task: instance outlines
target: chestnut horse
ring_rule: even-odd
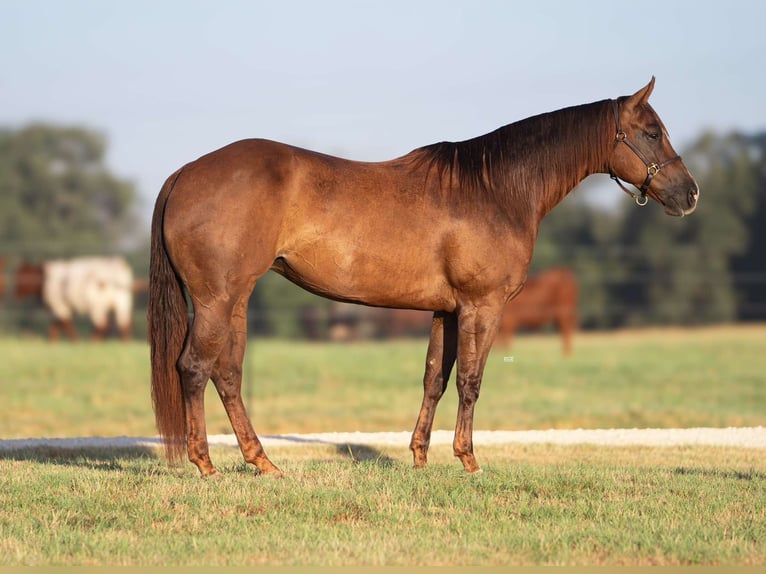
[[[497,337],[497,344],[510,347],[515,330],[519,327],[524,327],[536,329],[552,322],[560,331],[563,342],[563,351],[566,356],[571,355],[571,340],[578,323],[578,286],[576,277],[571,270],[564,268],[550,268],[528,278],[523,290],[505,306]]]
[[[271,269],[311,292],[334,300],[377,306],[426,310],[434,312],[423,380],[424,395],[410,444],[416,468],[425,465],[435,409],[456,361],[459,406],[452,449],[469,474],[480,470],[472,449],[473,420],[485,363],[506,302],[522,291],[541,219],[589,174],[606,173],[642,187],[635,200],[642,205],[653,197],[670,215],[684,216],[696,209],[698,186],[672,147],[662,122],[648,102],[655,78],[636,94],[564,109],[521,120],[474,139],[432,144],[393,160],[377,163],[355,162],[271,141],[256,139],[235,142],[183,166],[167,179],[157,198],[152,221],[148,326],[152,375],[152,397],[158,429],[171,463],[186,454],[204,477],[218,473],[209,456],[204,407],[204,389],[211,378],[228,414],[245,460],[266,475],[281,476],[281,472],[267,457],[248,417],[241,396],[242,365],[246,343],[247,301],[258,279]],[[187,298],[194,308],[188,315]]]

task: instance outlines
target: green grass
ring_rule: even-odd
[[[447,446],[433,446],[426,469],[415,471],[407,448],[309,445],[268,449],[271,459],[287,473],[284,481],[261,478],[243,462],[237,448],[213,447],[212,458],[223,474],[218,480],[201,480],[191,463],[169,468],[153,448],[111,451],[36,449],[0,453],[0,565],[551,565],[763,565],[766,561],[766,460],[761,449],[694,447],[638,448],[535,445],[477,446],[476,453],[485,473],[467,477]],[[765,326],[678,330],[656,330],[580,335],[572,359],[562,359],[558,339],[548,335],[520,337],[512,351],[497,349],[490,356],[476,419],[477,429],[733,426],[766,425]],[[245,368],[253,389],[249,407],[259,433],[411,429],[419,408],[425,341],[325,345],[258,340],[251,345]],[[42,341],[0,339],[0,437],[154,435],[148,385],[148,350],[145,344],[49,344]],[[213,390],[208,395],[210,433],[231,432]],[[453,384],[437,414],[436,427],[453,429],[456,401]]]
[[[558,338],[548,335],[519,337],[512,350],[494,349],[489,359],[476,414],[476,429],[497,429],[731,426],[766,425],[765,352],[766,326],[674,330],[654,330],[582,335],[576,338],[574,357],[563,359]],[[414,426],[422,395],[422,374],[426,344],[425,340],[342,344],[321,344],[261,340],[250,342],[245,367],[247,404],[257,432],[266,434],[298,432],[408,430]],[[148,347],[144,343],[50,344],[41,340],[0,339],[0,380],[2,395],[0,437],[153,435],[155,431],[149,391]],[[231,428],[211,384],[207,396],[209,433],[231,433]],[[453,382],[438,409],[434,428],[454,429],[457,400]]]
[[[217,480],[201,480],[192,468],[169,469],[149,451],[125,451],[121,453],[28,451],[2,461],[0,487],[0,565],[389,565],[754,565],[766,562],[766,467],[760,450],[703,448],[628,449],[534,445],[482,448],[483,459],[490,460],[483,475],[465,475],[445,448],[435,448],[433,461],[425,470],[412,470],[406,449],[341,448],[326,446],[274,449],[288,476],[282,480],[258,478],[241,461],[235,448],[215,447],[213,455],[222,462],[223,475]]]

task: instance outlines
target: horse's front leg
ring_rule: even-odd
[[[455,314],[436,312],[433,317],[423,382],[424,394],[420,411],[412,437],[410,447],[413,453],[415,468],[423,467],[426,463],[435,410],[446,388],[457,355],[457,320]]]
[[[472,442],[474,409],[479,396],[483,373],[487,358],[496,334],[502,310],[502,302],[495,305],[484,302],[482,305],[469,304],[461,309],[458,316],[457,384],[459,401],[453,448],[455,456],[460,459],[467,473],[482,472],[474,456]]]

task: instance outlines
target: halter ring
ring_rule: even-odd
[[[634,199],[636,204],[641,207],[645,206],[648,202],[648,197],[645,195],[634,195]]]

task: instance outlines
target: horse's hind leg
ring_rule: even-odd
[[[223,305],[199,305],[200,309],[196,311],[185,347],[178,362],[181,378],[185,409],[186,425],[187,451],[189,460],[197,466],[203,477],[217,474],[209,455],[205,417],[204,400],[205,389],[215,363],[229,336],[231,307]]]
[[[252,426],[241,397],[242,368],[247,336],[246,331],[246,313],[247,299],[245,296],[234,308],[228,342],[224,346],[213,368],[212,378],[229,418],[245,460],[258,468],[261,474],[277,477],[281,477],[282,473],[268,458]]]
[[[426,464],[435,410],[446,388],[450,374],[455,362],[457,350],[457,322],[455,314],[445,313],[435,313],[433,318],[430,338],[426,360],[426,365],[423,383],[424,387],[424,394],[421,408],[411,440],[410,447],[413,453],[415,467],[420,468]]]

